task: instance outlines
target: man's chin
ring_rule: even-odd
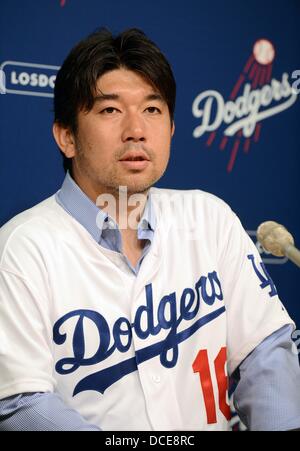
[[[123,177],[118,180],[119,184],[114,186],[116,192],[127,192],[128,194],[132,194],[145,193],[158,181],[160,177],[154,177],[156,176],[149,177],[143,179],[133,174],[128,177]]]
[[[119,185],[116,189],[119,193],[126,193],[129,195],[136,194],[145,193],[150,189],[153,184],[134,184],[130,183],[132,184],[123,185]]]

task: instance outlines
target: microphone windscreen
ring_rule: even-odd
[[[257,237],[260,243],[261,243],[265,250],[276,256],[280,257],[285,255],[285,248],[289,245],[294,245],[294,240],[292,236],[283,225],[277,223],[273,221],[266,221],[259,226],[257,230]]]

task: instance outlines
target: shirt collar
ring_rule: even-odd
[[[61,188],[56,194],[56,201],[89,232],[95,240],[99,243],[104,227],[104,222],[109,219],[108,214],[99,208],[80,188],[68,172],[67,173]],[[142,239],[144,230],[149,230],[154,232],[156,225],[156,219],[155,214],[151,200],[151,192],[148,197],[142,217],[138,225],[138,237]]]

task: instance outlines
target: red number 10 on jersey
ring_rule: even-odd
[[[208,424],[212,424],[217,422],[215,397],[213,389],[213,385],[211,375],[207,350],[200,350],[193,364],[193,369],[194,373],[199,373],[201,386],[205,404]],[[228,389],[228,379],[225,372],[225,367],[227,358],[226,353],[226,347],[222,347],[214,361],[214,368],[216,376],[218,388],[218,394],[219,408],[227,420],[230,420],[231,416],[230,411],[230,407],[227,403],[226,397]]]

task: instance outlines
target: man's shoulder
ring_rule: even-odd
[[[31,208],[20,213],[10,220],[0,228],[0,258],[8,243],[21,240],[24,241],[31,238],[38,239],[43,237],[47,230],[57,228],[63,214],[63,210],[57,203],[54,195]]]
[[[34,206],[16,215],[0,228],[0,235],[10,234],[14,231],[20,227],[24,227],[30,222],[36,222],[47,219],[55,209],[57,203],[55,199],[55,196],[51,196]]]
[[[221,213],[226,213],[232,215],[232,210],[228,204],[224,200],[217,196],[211,193],[198,189],[183,190],[160,188],[153,187],[151,190],[151,197],[153,200],[154,204],[163,205],[164,203],[180,207],[185,205],[190,208],[194,208],[198,210],[200,208],[202,212],[207,209],[211,211],[218,211]],[[180,211],[180,208],[176,209]]]

